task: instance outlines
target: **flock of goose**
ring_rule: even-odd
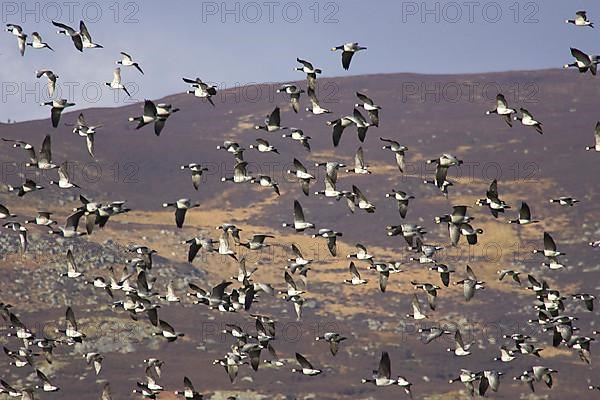
[[[235,381],[240,368],[246,365],[256,371],[263,362],[277,368],[285,366],[287,360],[278,356],[273,345],[277,331],[275,317],[251,313],[252,304],[261,296],[279,296],[292,305],[300,321],[307,291],[308,273],[314,260],[306,258],[298,245],[290,244],[292,255],[283,273],[285,289],[278,290],[271,284],[255,281],[244,257],[239,257],[230,241],[251,251],[261,251],[276,237],[269,234],[255,234],[245,238],[241,229],[233,224],[223,223],[217,227],[221,232],[218,240],[200,236],[184,241],[189,247],[188,260],[191,264],[200,252],[226,255],[239,264],[238,274],[207,289],[190,282],[186,303],[204,305],[221,313],[244,312],[255,321],[256,332],[247,332],[238,325],[228,324],[223,332],[234,340],[231,350],[213,363],[224,368],[231,381]],[[152,270],[155,250],[143,244],[127,248],[132,257],[120,273],[111,268],[108,275],[86,277],[79,268],[76,255],[69,248],[65,257],[66,270],[61,279],[84,280],[85,284],[107,293],[112,308],[124,310],[135,322],[146,315],[155,335],[173,343],[185,335],[166,321],[160,306],[185,302],[176,292],[173,281],[167,282],[165,292],[160,291]],[[68,397],[68,388],[60,388],[43,370],[44,361],[51,364],[54,351],[87,341],[85,329],[78,325],[74,308],[67,306],[63,329],[57,329],[51,337],[32,330],[18,316],[18,306],[0,302],[0,312],[14,341],[3,347],[12,367],[29,369],[37,376],[39,386],[16,388],[4,379],[0,379],[0,393],[25,400],[32,400],[41,393],[61,391]],[[579,332],[573,310],[580,301],[590,313],[594,311],[594,294],[582,293],[565,296],[546,282],[522,271],[499,270],[499,281],[509,277],[517,285],[527,284],[538,316],[528,322],[539,326],[539,333],[551,336],[552,346],[573,349],[586,364],[591,362],[590,344],[596,339]],[[457,271],[435,259],[443,246],[425,243],[426,230],[418,224],[403,223],[385,227],[388,236],[403,236],[413,256],[409,259],[440,275],[440,283],[413,281],[412,312],[405,317],[418,321],[427,320],[436,308],[438,295],[453,284],[462,288],[466,303],[487,285],[468,264],[461,279],[452,278]],[[46,227],[49,233],[71,238],[93,234],[94,229],[104,227],[111,218],[130,211],[122,200],[103,203],[91,201],[80,193],[81,205],[70,212],[63,227],[57,227],[51,212],[41,211],[33,218],[22,219],[0,204],[0,219],[7,220],[2,226],[18,235],[22,253],[27,251],[29,225]],[[543,364],[539,342],[531,336],[515,333],[503,336],[508,341],[499,348],[498,362],[508,363],[521,356],[531,360],[531,367],[512,379],[525,383],[532,392],[540,381],[551,389],[557,371]],[[315,191],[314,195],[339,200],[344,199],[350,212],[376,213],[376,207],[355,184],[348,190],[337,189],[338,170],[353,174],[371,174],[359,146],[353,167],[337,162],[316,163],[316,167],[325,167],[324,190]],[[332,128],[332,146],[337,147],[346,128],[356,127],[359,142],[365,142],[368,130],[379,127],[381,107],[364,93],[357,93],[358,102],[351,113],[325,123]],[[39,152],[32,144],[13,138],[1,138],[28,158],[26,167],[35,170],[57,170],[58,179],[48,182],[62,189],[81,190],[71,179],[67,162],[55,163],[52,158],[51,137],[50,133],[43,139]],[[347,285],[367,285],[359,269],[363,264],[378,275],[379,290],[384,293],[390,276],[402,272],[402,262],[382,262],[362,244],[357,244],[355,253],[349,254],[348,279],[340,280]],[[315,115],[332,113],[320,105],[317,96],[317,80],[322,71],[299,57],[297,70],[306,74],[307,91],[295,84],[284,84],[276,91],[289,97],[292,112],[300,113],[302,93],[307,93],[311,105],[304,110]],[[435,218],[435,223],[446,225],[451,246],[458,246],[463,236],[469,246],[476,245],[483,230],[473,226],[468,205],[455,205],[450,212]],[[220,180],[236,184],[256,184],[280,194],[280,187],[271,176],[249,174],[242,144],[226,141],[216,148],[231,154],[235,162],[234,174]],[[474,371],[462,368],[451,382],[461,382],[471,395],[498,391],[504,373],[499,369]],[[332,257],[337,257],[336,241],[342,232],[307,221],[300,201],[294,200],[293,221],[282,224],[298,233],[313,230],[312,238],[323,238]],[[138,129],[153,123],[155,135],[160,135],[168,118],[180,110],[171,105],[145,100],[142,115],[128,118]],[[390,355],[383,350],[377,368],[361,381],[379,387],[398,385],[412,398],[412,383],[404,376],[392,376]],[[515,120],[543,135],[542,125],[526,108],[512,109],[503,95],[498,93],[495,108],[486,113],[501,116],[510,127]],[[159,382],[164,362],[155,358],[145,359],[145,378],[131,390],[144,398],[157,399],[165,389]],[[300,129],[281,126],[281,108],[275,107],[262,125],[255,125],[256,129],[294,140],[310,152],[310,138]],[[418,329],[427,344],[447,335],[453,335],[455,346],[446,350],[458,358],[470,356],[474,343],[465,343],[460,330],[449,331],[432,324]],[[434,186],[446,196],[453,183],[448,180],[448,169],[461,166],[462,161],[449,153],[426,162],[436,165],[435,177],[424,182]],[[101,49],[101,45],[94,42],[83,20],[78,31],[67,25],[52,21],[61,34],[70,37],[76,50]],[[544,257],[543,265],[552,270],[565,269],[560,259],[563,255],[550,232],[543,232],[543,248],[531,251]],[[24,55],[27,48],[54,51],[38,32],[31,33],[31,43],[22,27],[9,23],[6,30],[16,37],[20,54]],[[483,198],[475,202],[497,218],[511,207],[499,197],[498,182],[494,179]],[[101,124],[89,125],[81,112],[73,126],[73,133],[85,138],[87,152],[94,158],[94,137]],[[128,53],[123,52],[108,87],[130,94],[121,80],[121,67],[131,67],[143,74],[143,69]],[[182,78],[190,87],[188,93],[205,100],[213,106],[217,88],[199,79]],[[392,153],[399,173],[404,173],[408,148],[395,140],[381,137],[381,148]],[[310,196],[310,186],[316,179],[301,161],[294,157],[294,169],[286,172],[297,180],[304,195]],[[188,199],[179,199],[162,205],[173,209],[176,228],[183,228],[188,211],[200,205]],[[595,74],[600,59],[573,48],[574,63],[564,66]],[[314,340],[327,342],[332,357],[336,355],[343,342],[351,340],[350,332],[325,332]],[[290,371],[310,377],[321,374],[323,370],[309,361],[309,357],[296,352],[297,365]],[[399,189],[384,195],[396,201],[400,218],[406,218],[413,196]],[[347,43],[330,49],[342,51],[341,66],[347,71],[355,54],[366,49],[357,43]],[[67,99],[54,99],[43,104],[51,106],[51,122],[54,129],[59,126],[62,111],[74,104]],[[517,217],[505,222],[524,226],[537,223],[528,204],[522,201]],[[190,172],[193,188],[199,191],[206,168],[196,162],[179,167]],[[8,186],[20,198],[46,187],[28,178],[19,186]],[[188,377],[183,377],[183,389],[173,393],[186,399],[203,399]],[[81,354],[97,375],[101,373],[105,355],[95,352]],[[54,96],[58,75],[51,70],[37,70],[34,75],[48,79],[48,96]],[[258,138],[248,148],[263,153],[280,153],[267,139]],[[594,27],[581,10],[569,23],[581,27]],[[565,207],[572,207],[579,201],[568,196],[549,200]],[[109,382],[97,390],[101,400],[113,399]],[[600,151],[600,121],[595,130],[596,144],[585,149]],[[426,295],[427,305],[423,306],[419,298]],[[600,386],[589,386],[589,390],[600,390]],[[85,229],[78,229],[83,217]]]

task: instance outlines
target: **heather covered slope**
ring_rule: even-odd
[[[532,365],[547,365],[559,370],[553,390],[536,384],[536,395],[561,398],[570,393],[589,399],[588,382],[598,384],[593,368],[580,361],[575,351],[551,348],[550,335],[526,323],[535,316],[532,293],[510,281],[497,282],[497,269],[513,268],[545,278],[564,295],[580,292],[598,293],[596,251],[586,243],[599,237],[597,196],[599,155],[583,149],[593,143],[593,129],[598,117],[593,102],[598,82],[570,71],[551,70],[456,76],[400,74],[362,76],[320,81],[319,96],[323,106],[334,111],[330,116],[294,115],[284,95],[273,94],[277,84],[233,89],[216,97],[216,107],[183,93],[160,99],[182,109],[170,118],[160,138],[148,127],[136,131],[127,118],[141,113],[142,103],[115,109],[92,109],[84,111],[88,123],[103,123],[96,137],[96,162],[88,158],[83,140],[64,126],[53,132],[48,119],[0,126],[0,136],[30,141],[39,147],[45,133],[52,133],[54,160],[74,162],[74,180],[84,188],[81,192],[98,201],[127,200],[133,212],[113,218],[105,229],[85,238],[66,241],[49,238],[43,229],[30,228],[31,251],[24,259],[16,253],[17,238],[7,230],[1,235],[0,267],[8,283],[0,293],[30,325],[52,332],[68,304],[73,306],[90,341],[83,346],[58,350],[53,366],[39,365],[67,389],[57,395],[65,399],[98,399],[101,386],[78,354],[99,348],[106,355],[105,368],[98,379],[111,381],[115,398],[125,398],[143,376],[142,359],[155,355],[166,361],[163,385],[173,393],[187,374],[204,393],[236,391],[241,398],[396,399],[405,396],[399,387],[380,389],[359,384],[377,365],[381,350],[390,351],[393,375],[403,375],[412,382],[415,398],[466,398],[461,384],[447,384],[463,368],[474,370],[497,368],[505,372],[498,398],[513,399],[529,390],[511,379]],[[297,243],[315,261],[310,276],[303,321],[297,323],[290,303],[263,295],[252,311],[274,315],[280,321],[275,348],[289,363],[278,371],[265,364],[255,373],[245,366],[232,386],[222,368],[211,364],[228,350],[233,339],[219,333],[225,323],[237,323],[252,331],[254,321],[242,314],[221,314],[201,306],[164,306],[165,319],[187,336],[170,345],[149,337],[151,328],[146,321],[132,322],[127,315],[110,309],[108,296],[79,282],[65,282],[57,276],[64,268],[64,253],[69,245],[88,276],[103,274],[107,265],[122,266],[127,257],[123,246],[143,242],[160,251],[153,274],[161,291],[172,278],[182,297],[187,281],[209,286],[235,274],[238,266],[229,259],[209,254],[189,265],[182,241],[200,233],[217,239],[216,225],[231,221],[243,228],[243,239],[254,233],[275,233],[274,246],[264,252],[248,254],[249,265],[259,267],[255,279],[283,289],[283,270],[291,243]],[[411,279],[439,283],[439,275],[412,261],[402,238],[385,236],[385,225],[401,223],[395,203],[384,195],[393,188],[415,195],[405,222],[422,224],[428,232],[426,242],[447,247],[436,258],[457,270],[452,280],[462,279],[468,262],[488,287],[466,304],[460,285],[441,289],[436,310],[426,322],[407,320],[413,291]],[[374,174],[362,178],[340,171],[338,187],[347,190],[355,183],[377,207],[375,214],[349,213],[344,203],[313,196],[312,192],[322,190],[324,171],[315,169],[314,162],[335,160],[351,164],[359,143],[354,128],[347,129],[338,149],[331,145],[331,130],[324,122],[351,113],[357,91],[365,91],[382,106],[380,128],[370,128],[363,149]],[[404,261],[403,273],[391,277],[386,294],[377,289],[377,275],[363,263],[357,264],[368,285],[356,288],[341,284],[348,277],[346,256],[357,242],[364,243],[378,259]],[[271,175],[282,185],[280,198],[268,189],[221,183],[220,178],[233,172],[233,157],[215,148],[226,139],[238,140],[245,148],[251,171]],[[19,215],[30,216],[39,208],[51,209],[61,221],[78,202],[74,200],[79,191],[59,191],[54,187],[18,200],[12,193],[1,193],[0,200]],[[434,224],[433,217],[450,211],[453,204],[473,205],[474,225],[485,230],[477,246],[450,247],[445,227]],[[511,219],[522,200],[527,201],[540,224],[518,228],[474,205],[494,178],[498,178],[500,197],[512,206]],[[281,229],[281,222],[291,220],[293,199],[300,200],[310,222],[343,232],[336,259],[328,254],[323,240]],[[517,124],[511,129],[498,116],[485,116],[499,90],[504,93],[511,106],[528,108],[544,125],[544,136]],[[527,355],[507,364],[493,361],[506,333],[530,333],[544,348],[541,360]],[[449,337],[425,346],[416,329],[437,324],[460,328],[466,341],[475,341],[472,356],[458,359],[445,351],[455,345]],[[282,125],[301,128],[312,138],[310,154],[295,142],[253,128],[278,104],[282,109]],[[432,178],[434,168],[424,162],[447,151],[466,161],[460,170],[451,168],[452,187],[448,199],[422,180]],[[543,230],[550,231],[566,256],[567,270],[550,272],[539,265],[543,261],[530,251],[541,246]],[[284,174],[296,156],[319,177],[306,198],[297,183]],[[176,230],[172,211],[164,211],[160,204],[186,196],[203,205],[189,212],[184,229]],[[27,159],[4,142],[1,147],[3,184],[17,184],[20,179],[10,165]],[[407,173],[399,174],[392,154],[381,149],[380,137],[392,138],[407,146]],[[300,351],[325,372],[315,379],[291,374],[294,351]],[[349,336],[334,359],[313,337],[331,329]],[[210,169],[198,193],[193,189],[189,175],[178,168],[189,161],[207,164]],[[569,301],[567,311],[578,316],[581,334],[590,335],[598,316]],[[259,136],[268,139],[282,155],[259,153],[247,148]],[[569,194],[583,201],[570,210],[549,204],[548,198]],[[7,367],[0,374],[11,382],[34,382],[34,375]],[[62,122],[73,122],[78,113],[63,114]]]

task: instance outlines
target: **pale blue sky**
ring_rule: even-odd
[[[56,2],[2,1],[2,21],[21,24],[27,34],[37,30],[56,51],[26,49],[25,58],[19,56],[15,37],[6,32],[0,36],[2,95],[1,121],[9,117],[19,120],[47,117],[48,112],[37,104],[45,90],[44,81],[35,79],[34,70],[51,67],[60,77],[62,91],[81,107],[122,105],[124,98],[116,98],[103,83],[110,80],[120,51],[130,52],[146,72],[144,77],[131,68],[124,71],[123,80],[138,87],[135,99],[154,98],[187,90],[181,76],[198,77],[229,87],[240,84],[302,79],[302,74],[294,71],[296,57],[308,59],[324,70],[324,76],[401,72],[436,73],[456,73],[535,69],[559,67],[570,60],[569,46],[574,46],[591,53],[600,53],[600,6],[592,1],[441,1],[323,1],[259,1],[255,2],[213,1],[110,1]],[[68,38],[58,35],[48,20],[55,18],[77,28],[79,19],[84,18],[95,41],[106,47],[78,53]],[[357,41],[369,49],[354,59],[349,73],[340,68],[340,55],[330,52],[328,48],[349,41]],[[598,29],[578,28],[563,22],[581,8],[587,10],[591,20],[599,22]]]

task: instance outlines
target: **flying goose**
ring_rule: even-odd
[[[566,196],[562,196],[557,198],[551,199],[548,201],[551,203],[558,203],[562,206],[574,206],[575,204],[580,202],[581,201],[571,197]]]
[[[218,253],[222,255],[227,255],[231,257],[235,260],[238,261],[235,251],[230,248],[229,241],[229,231],[225,229],[224,229],[219,239],[219,244]]]
[[[122,84],[121,79],[121,71],[120,67],[118,67],[114,69],[113,74],[113,78],[111,82],[107,82],[104,84],[112,89],[120,89],[124,91],[130,98],[132,96],[131,95],[124,84]]]
[[[417,261],[422,264],[433,263],[437,262],[433,258],[437,251],[443,250],[443,247],[434,245],[424,244],[421,237],[415,237],[415,250],[422,254],[417,258],[411,257],[410,260],[413,261]]]
[[[466,301],[470,301],[474,297],[476,290],[485,289],[485,282],[477,280],[477,279],[473,271],[469,265],[467,265],[466,270],[467,278],[460,281],[455,282],[455,285],[463,285],[463,291],[464,297]]]
[[[260,175],[254,178],[249,182],[253,183],[258,184],[263,187],[269,187],[273,188],[274,192],[279,196],[280,192],[278,184],[271,177],[264,175]]]
[[[162,391],[164,390],[163,386],[162,386],[157,382],[158,378],[155,374],[154,368],[151,366],[147,366],[145,370],[145,372],[146,382],[144,383],[138,382],[138,386],[143,386],[147,389],[156,392]]]
[[[456,330],[455,333],[454,337],[455,343],[455,349],[448,348],[447,350],[448,352],[452,352],[457,356],[466,356],[471,354],[470,348],[471,348],[474,343],[473,341],[472,343],[465,345],[463,342],[462,336],[459,330]]]
[[[413,294],[413,299],[411,303],[412,308],[413,310],[413,314],[407,314],[406,317],[408,318],[412,318],[415,320],[428,319],[426,318],[430,318],[422,312],[420,304],[418,298],[416,294]]]
[[[167,293],[163,296],[159,296],[160,299],[165,301],[168,303],[181,303],[181,299],[179,297],[175,292],[175,288],[173,286],[173,280],[170,280],[167,284]]]
[[[332,132],[332,139],[334,147],[338,147],[342,135],[345,129],[346,128],[354,123],[353,117],[349,116],[345,116],[338,119],[331,121],[327,121],[326,124],[332,127],[333,131]]]
[[[378,368],[375,372],[374,370],[371,378],[365,378],[361,379],[361,383],[371,383],[379,387],[383,387],[393,385],[397,383],[397,381],[391,378],[391,364],[389,355],[385,350],[381,356]]]
[[[351,275],[351,279],[344,280],[344,283],[356,286],[357,285],[362,285],[366,284],[369,280],[362,279],[354,263],[355,262],[350,262],[349,267],[349,271]]]
[[[314,376],[318,375],[322,373],[322,371],[313,367],[311,363],[302,355],[300,353],[296,353],[295,356],[297,361],[300,365],[301,369],[293,368],[292,372],[296,373],[300,373],[304,375],[310,376]]]
[[[391,272],[392,272],[390,268],[390,264],[387,263],[373,262],[373,264],[369,266],[369,270],[375,270],[378,274],[378,280],[380,292],[385,293],[387,285],[388,280]]]
[[[295,295],[291,296],[287,295],[284,295],[283,298],[287,301],[293,303],[295,314],[296,312],[296,319],[297,321],[301,321],[302,317],[302,308],[304,304],[305,301],[303,297],[299,295]]]
[[[148,388],[145,384],[138,382],[135,384],[137,385],[137,389],[133,389],[131,393],[138,393],[142,395],[144,399],[145,398],[149,399],[154,400],[158,398],[157,395],[158,392],[156,392]]]
[[[478,235],[483,234],[483,229],[479,228],[475,228],[471,226],[471,225],[467,223],[464,223],[460,225],[460,235],[465,236],[469,245],[473,245],[477,244],[478,239]]]
[[[556,245],[552,237],[548,232],[544,232],[544,238],[543,236],[544,246],[543,250],[536,249],[532,250],[532,254],[542,253],[546,257],[556,257],[565,255],[565,253],[557,251]]]
[[[175,207],[175,218],[177,228],[182,228],[183,226],[187,210],[198,207],[201,205],[198,203],[192,205],[189,199],[183,198],[173,203],[164,203],[161,205],[165,208],[170,207]]]
[[[414,224],[402,224],[394,226],[392,225],[386,226],[387,234],[389,236],[394,236],[401,235],[405,240],[411,249],[414,249],[414,242],[415,238],[423,236],[426,232],[422,226]]]
[[[164,128],[166,122],[169,117],[180,110],[179,108],[175,108],[170,104],[160,103],[156,105],[156,120],[154,126],[155,135],[160,137],[160,134]]]
[[[144,126],[150,123],[157,121],[157,109],[155,104],[150,100],[145,100],[144,104],[144,108],[142,116],[136,117],[130,117],[127,119],[131,122],[135,122],[133,121],[139,122],[135,129],[139,129]]]
[[[47,44],[48,43],[43,42],[41,35],[37,32],[33,32],[32,35],[32,42],[27,43],[27,46],[28,45],[35,49],[41,49],[46,48],[52,51],[54,51],[54,49]]]
[[[352,122],[356,125],[358,137],[361,142],[364,142],[368,129],[371,125],[364,117],[357,108],[355,108],[351,117],[349,117]]]
[[[86,138],[86,145],[88,152],[93,159],[94,157],[94,140],[96,129],[101,127],[103,125],[90,126],[86,121],[83,113],[80,113],[75,124],[72,132],[79,135]]]
[[[520,273],[519,271],[509,270],[504,269],[496,271],[499,275],[499,281],[501,281],[507,276],[511,277],[517,284],[521,285],[520,276],[519,278]]]
[[[348,70],[353,56],[356,52],[367,49],[367,47],[363,47],[356,43],[349,42],[342,45],[336,47],[332,47],[331,50],[332,51],[342,50],[342,65],[345,70]]]
[[[548,262],[543,262],[541,265],[548,268],[552,270],[557,270],[566,268],[565,267],[565,265],[559,262],[557,257],[547,257]]]
[[[39,185],[35,182],[32,180],[28,178],[26,178],[25,182],[19,186],[15,187],[11,185],[8,185],[8,189],[10,192],[15,191],[17,191],[17,197],[21,197],[28,193],[35,191],[44,189],[44,186]]]
[[[88,352],[83,355],[83,358],[87,361],[85,362],[89,365],[93,364],[93,366],[96,376],[98,376],[102,368],[102,363],[104,359],[104,355],[103,357],[100,353],[94,352]]]
[[[35,164],[33,163],[26,164],[26,166],[32,166],[36,167],[41,170],[46,170],[59,168],[60,167],[52,162],[51,141],[51,137],[48,133],[44,139]],[[27,146],[23,147],[27,149]]]
[[[326,175],[325,178],[325,190],[319,191],[314,191],[315,195],[322,195],[329,198],[335,198],[339,200],[343,194],[338,190],[336,189],[336,185],[330,176]]]
[[[264,243],[265,239],[270,238],[275,238],[275,236],[267,234],[254,234],[251,239],[244,243],[243,242],[239,243],[239,245],[247,248],[250,250],[259,250],[269,246],[271,245]]]
[[[280,116],[280,111],[279,107],[275,107],[273,111],[265,119],[265,125],[256,125],[255,128],[257,130],[261,129],[270,132],[276,132],[276,131],[288,129],[287,127],[283,127],[280,125],[281,121]]]
[[[309,173],[306,168],[298,159],[294,158],[293,162],[295,170],[287,170],[287,173],[296,177],[301,183],[303,193],[307,196],[309,195],[309,189],[310,181],[315,179],[315,177]]]
[[[19,49],[20,55],[23,56],[26,48],[26,42],[27,36],[23,31],[22,27],[18,25],[14,24],[6,24],[7,28],[6,31],[9,32],[15,36],[16,36]]]
[[[599,120],[596,124],[594,134],[594,138],[595,142],[594,146],[587,146],[584,148],[588,151],[593,150],[597,152],[600,152],[600,122]]]
[[[83,50],[83,44],[82,35],[70,26],[60,23],[61,22],[52,21],[52,24],[61,29],[56,32],[62,34],[71,38],[76,49],[82,52]]]
[[[298,63],[302,64],[302,67],[296,67],[295,70],[304,72],[307,76],[308,88],[313,91],[316,89],[316,84],[317,74],[322,74],[322,69],[314,68],[313,64],[305,60],[297,58]]]
[[[371,171],[367,170],[369,166],[365,164],[364,160],[364,156],[362,147],[359,147],[356,152],[354,159],[354,168],[352,169],[348,169],[345,171],[349,173],[362,174],[371,174]]]
[[[347,258],[352,258],[363,261],[367,261],[372,262],[373,257],[372,255],[368,253],[367,248],[363,245],[359,243],[355,244],[356,251],[357,249],[356,253],[352,253],[347,255]]]
[[[334,257],[336,257],[337,251],[336,240],[338,236],[343,236],[343,234],[327,228],[319,229],[317,234],[313,234],[312,237],[315,238],[319,236],[327,239],[327,244],[330,254]]]
[[[12,214],[7,207],[1,204],[0,205],[0,219],[14,218],[18,216],[16,214]],[[28,223],[27,221],[24,223]]]
[[[210,85],[204,82],[200,78],[192,79],[186,78],[182,78],[184,82],[189,83],[194,90],[187,91],[188,94],[192,94],[196,97],[206,99],[214,108],[215,105],[211,97],[217,95],[217,87],[214,85]]]
[[[309,87],[308,90],[308,94],[307,92],[311,105],[311,107],[307,107],[306,106],[305,111],[310,112],[315,115],[329,114],[331,111],[321,106],[316,94],[315,90]]]
[[[401,218],[405,218],[407,213],[409,202],[410,200],[416,197],[409,195],[405,192],[392,189],[391,193],[386,193],[385,196],[387,198],[392,198],[396,200],[399,214],[400,214]]]
[[[239,245],[240,241],[240,237],[239,235],[242,230],[233,224],[227,223],[217,226],[216,230],[217,229],[218,229],[231,233],[235,243]]]
[[[250,280],[252,275],[258,270],[258,268],[248,269],[246,266],[246,261],[245,257],[243,257],[239,259],[238,268],[238,272],[237,276],[234,276],[229,279],[234,279],[243,284],[245,282]]]
[[[168,342],[172,342],[176,341],[179,337],[183,337],[185,333],[176,332],[172,326],[165,321],[159,319],[158,324],[159,332],[153,332],[151,336],[161,336],[165,338]]]
[[[446,287],[448,287],[450,282],[450,274],[456,272],[445,264],[441,264],[437,263],[434,266],[429,268],[431,271],[435,271],[439,273],[440,273],[440,278],[442,282],[442,284]]]
[[[427,282],[423,282],[411,281],[411,286],[412,284],[415,290],[422,290],[426,292],[427,296],[428,305],[431,310],[435,311],[436,307],[437,291],[441,288],[437,286]]]
[[[190,379],[186,376],[185,376],[183,381],[184,389],[183,391],[174,391],[174,394],[183,396],[186,400],[201,400],[204,398],[203,397],[200,393],[195,390],[193,385]]]
[[[302,130],[294,128],[291,128],[291,133],[289,134],[282,134],[283,139],[284,138],[290,138],[293,140],[300,142],[305,149],[310,152],[311,148],[310,147],[309,139],[311,139],[311,137],[307,136],[305,136]]]
[[[294,258],[288,258],[288,262],[292,264],[286,267],[286,269],[290,269],[293,274],[299,268],[303,268],[309,265],[314,260],[304,258],[302,253],[300,249],[296,244],[292,244],[291,249],[294,255]]]
[[[380,137],[380,140],[389,144],[381,147],[385,150],[387,149],[391,150],[395,155],[398,168],[401,173],[404,173],[405,167],[405,153],[408,149],[406,146],[400,145],[397,141]]]
[[[435,159],[427,160],[426,164],[435,164],[442,167],[446,167],[448,168],[454,166],[459,166],[463,164],[463,160],[458,159],[456,156],[447,153],[443,153],[439,158]]]
[[[375,104],[371,98],[364,94],[356,91],[356,96],[361,100],[362,104],[355,104],[355,107],[361,107],[367,111],[371,122],[371,125],[377,127],[379,126],[379,111],[381,107]]]
[[[217,145],[216,148],[218,150],[223,150],[234,155],[236,162],[240,162],[243,161],[243,152],[246,150],[238,143],[233,141],[227,140],[223,142],[223,145]]]
[[[25,227],[18,222],[11,221],[4,224],[3,225],[4,228],[13,230],[19,234],[20,247],[21,252],[24,253],[27,251],[28,244],[27,231],[26,227]]]
[[[42,226],[49,226],[57,223],[53,220],[51,218],[52,213],[51,212],[43,211],[38,211],[38,215],[32,220],[27,220],[26,219],[25,224],[34,224]],[[11,217],[16,217],[16,215],[8,215]],[[0,210],[3,206],[0,205]],[[5,211],[8,212],[8,210]]]
[[[514,224],[525,225],[541,222],[535,219],[534,221],[531,217],[531,212],[529,207],[527,203],[526,202],[522,202],[519,211],[519,216],[517,219],[506,221],[510,224]]]
[[[75,103],[71,103],[64,99],[57,99],[50,101],[41,103],[42,106],[51,106],[51,115],[52,127],[57,128],[59,124],[61,114],[65,108],[75,106]]]
[[[352,191],[355,195],[358,200],[358,204],[359,209],[365,210],[368,213],[374,213],[376,209],[376,207],[371,203],[370,203],[366,197],[360,190],[357,186],[353,185],[352,187]]]
[[[295,113],[298,113],[300,109],[300,101],[299,101],[301,94],[305,92],[304,90],[299,88],[293,84],[285,84],[275,91],[278,93],[285,93],[290,95],[290,101],[292,108]]]
[[[424,183],[433,185],[437,187],[442,193],[446,198],[448,195],[448,187],[453,186],[453,182],[447,180],[448,167],[440,166],[442,165],[437,165],[436,172],[435,176],[433,180],[423,180]]]
[[[47,69],[43,69],[41,70],[36,70],[35,72],[36,76],[38,79],[44,76],[47,78],[47,85],[48,93],[49,97],[53,97],[55,90],[56,86],[56,82],[59,77],[59,76],[53,73],[53,71]]]
[[[329,343],[330,351],[334,357],[337,353],[339,348],[339,344],[343,341],[348,339],[335,332],[327,332],[320,336],[315,337],[315,341],[325,341]]]
[[[599,57],[595,55],[591,56],[576,48],[570,48],[572,56],[576,59],[574,63],[564,65],[563,68],[568,69],[566,68],[574,67],[578,69],[581,74],[585,73],[589,70],[591,74],[595,76],[597,72],[597,65],[600,61]]]
[[[72,214],[68,216],[64,227],[58,227],[58,230],[52,229],[47,233],[59,235],[66,238],[70,238],[85,235],[87,232],[78,232],[77,228],[79,225],[79,221],[83,215],[84,215],[85,211],[77,211]]]
[[[279,151],[266,140],[261,138],[257,138],[256,141],[256,145],[253,144],[249,145],[250,150],[251,149],[255,149],[260,152],[266,153],[267,152],[273,152],[279,155]]]
[[[425,328],[419,328],[418,331],[420,333],[426,333],[427,335],[425,339],[425,344],[429,344],[430,343],[434,340],[443,336],[444,335],[449,335],[453,332],[440,328],[441,327],[437,327],[433,326],[435,327]]]
[[[247,173],[247,168],[248,162],[242,161],[235,164],[233,176],[229,177],[222,177],[221,180],[223,183],[229,181],[235,183],[244,183],[251,182],[254,178]]]
[[[36,385],[35,389],[40,389],[44,392],[55,392],[59,390],[60,390],[60,388],[52,384],[52,383],[49,379],[43,372],[38,369],[36,369],[36,374],[39,380],[42,382],[42,386],[40,386]]]
[[[294,221],[292,224],[288,223],[283,223],[282,226],[285,227],[292,227],[298,232],[302,232],[307,229],[314,229],[315,225],[312,223],[306,221],[302,207],[298,200],[294,200]]]
[[[526,109],[521,107],[520,109],[521,115],[521,116],[516,115],[514,118],[515,121],[520,121],[523,125],[527,126],[531,126],[535,128],[535,129],[539,134],[543,134],[542,123],[534,119],[533,115]]]
[[[132,57],[128,54],[124,52],[120,52],[121,56],[122,56],[121,60],[116,61],[117,66],[118,65],[127,66],[132,66],[136,68],[141,74],[145,74],[141,68],[138,63],[133,61]]]
[[[61,165],[58,170],[59,179],[58,181],[50,180],[50,185],[55,185],[62,189],[77,188],[81,188],[77,184],[73,183],[70,179],[68,168],[68,164],[65,160]]]
[[[243,360],[241,355],[233,352],[228,352],[224,358],[215,360],[213,361],[213,365],[219,365],[223,366],[229,377],[231,383],[233,383],[237,377],[240,365],[241,365],[247,362]]]
[[[489,387],[493,392],[497,392],[499,388],[500,381],[500,377],[504,375],[504,373],[498,371],[492,370],[484,370],[482,375],[480,375],[480,382],[478,390],[480,396],[484,397]]]
[[[77,278],[83,275],[83,273],[79,271],[72,252],[70,248],[69,250],[68,248],[66,256],[67,260],[67,272],[65,273],[61,273],[60,275],[61,277],[65,277],[73,279]]]
[[[543,366],[534,366],[530,369],[536,381],[544,381],[548,388],[552,388],[553,382],[551,374],[559,372],[556,370]]]
[[[471,370],[462,369],[458,377],[449,380],[450,384],[460,381],[467,389],[470,396],[473,397],[475,393],[475,389],[473,383],[481,378],[479,373],[473,373]]]
[[[569,20],[570,19],[565,20],[565,23],[570,24],[572,24],[576,26],[588,26],[592,28],[594,28],[593,22],[589,21],[587,17],[587,12],[585,11],[578,11],[577,10],[575,19]]]
[[[90,34],[84,22],[85,21],[80,21],[80,34],[83,48],[103,48],[103,46],[99,44],[94,43]]]
[[[55,329],[55,332],[64,334],[68,338],[75,342],[81,343],[86,336],[86,335],[78,330],[78,326],[75,317],[74,313],[71,307],[67,307],[65,319],[66,319],[66,327],[64,330],[60,329]]]
[[[326,177],[329,177],[331,181],[335,184],[337,181],[337,174],[339,169],[345,167],[346,167],[346,165],[342,163],[338,162],[318,162],[314,164],[317,167],[326,167]]]
[[[188,262],[192,263],[200,249],[204,249],[208,253],[218,251],[212,246],[217,242],[209,238],[195,237],[182,242],[180,243],[185,244],[189,244],[188,257]]]
[[[496,109],[486,111],[486,115],[495,114],[500,115],[511,128],[512,126],[511,115],[516,114],[516,110],[509,108],[505,96],[499,92],[496,97]]]
[[[497,186],[497,181],[495,178],[491,183],[486,193],[486,198],[477,200],[476,204],[480,206],[487,206],[494,217],[497,218],[500,213],[504,213],[504,210],[511,208],[504,201],[499,199],[498,191]]]
[[[453,208],[452,214],[435,217],[434,221],[437,225],[445,221],[447,223],[453,247],[457,245],[460,238],[460,224],[467,223],[474,219],[473,217],[467,215],[467,210],[470,206],[460,205],[454,205]]]
[[[287,288],[286,291],[282,291],[278,292],[281,294],[284,293],[289,297],[298,296],[305,293],[305,290],[301,290],[299,289],[297,284],[292,277],[286,270],[284,273],[284,279],[286,283]]]
[[[199,164],[195,163],[191,163],[186,165],[181,165],[180,168],[182,170],[188,169],[191,171],[193,187],[194,187],[197,191],[200,185],[203,173],[204,172],[208,171],[208,168],[204,167],[203,167]]]

